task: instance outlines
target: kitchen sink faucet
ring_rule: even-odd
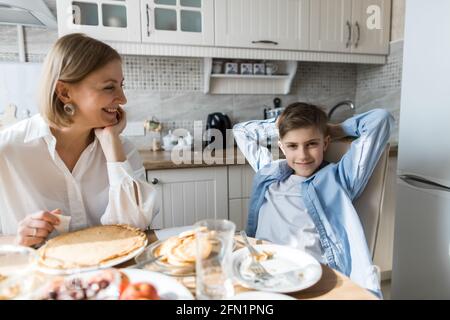
[[[355,110],[355,106],[354,103],[350,100],[346,100],[342,101],[337,104],[329,111],[328,115],[328,119],[331,120],[331,117],[334,111],[339,107],[345,105],[350,106],[348,107],[352,110]]]

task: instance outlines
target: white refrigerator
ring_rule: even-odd
[[[391,293],[392,299],[450,299],[450,0],[425,1],[421,0],[407,0],[406,5],[403,68],[399,134],[399,143],[397,177],[397,206],[395,222],[394,247]]]

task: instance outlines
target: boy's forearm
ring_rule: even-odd
[[[348,119],[341,124],[341,127],[345,134],[344,136],[359,137],[363,135],[368,135],[373,134],[381,130],[387,130],[387,135],[389,136],[394,120],[392,116],[389,112],[384,109],[372,109],[372,110],[356,115]]]
[[[278,137],[278,131],[275,126],[275,119],[268,119],[266,120],[259,120],[249,121],[237,124],[233,128],[233,133],[239,148],[255,171],[259,170],[264,165],[272,161],[272,156],[266,145],[268,137],[272,141]]]

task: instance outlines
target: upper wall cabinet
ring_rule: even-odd
[[[306,50],[309,46],[309,6],[310,0],[215,0],[215,46],[272,49]]]
[[[142,24],[142,42],[175,44],[198,45],[214,45],[214,0],[141,0]]]
[[[343,52],[350,52],[351,48],[351,1],[353,0],[311,0],[310,35],[310,49],[316,51]]]
[[[233,59],[248,59],[293,61],[297,60],[366,63],[385,63],[389,48],[391,0],[57,0],[59,36],[78,31],[104,41],[112,41],[111,45],[123,54],[131,54],[210,57]]]
[[[137,42],[141,42],[140,29],[140,9],[138,0],[57,0],[58,31],[60,36],[70,33],[79,32],[85,33],[93,37],[103,40],[126,41]]]
[[[389,54],[390,29],[391,9],[391,0],[353,0],[352,5],[352,19],[353,23],[352,36],[352,53],[383,54]]]
[[[341,52],[375,54],[388,54],[389,46],[391,0],[315,0],[310,3],[311,8],[310,25],[310,49],[316,51]]]

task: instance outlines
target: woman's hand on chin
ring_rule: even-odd
[[[109,138],[112,136],[119,136],[126,126],[126,113],[122,107],[118,107],[118,121],[116,124],[102,128],[99,128],[95,129],[95,134],[100,141],[101,143],[102,139]]]
[[[95,129],[95,134],[98,139],[106,157],[108,162],[122,162],[126,160],[126,156],[125,156],[121,142],[119,138],[120,133],[123,131],[126,125],[126,113],[120,106],[118,109],[118,122],[114,125],[108,126],[103,128],[99,128]]]

